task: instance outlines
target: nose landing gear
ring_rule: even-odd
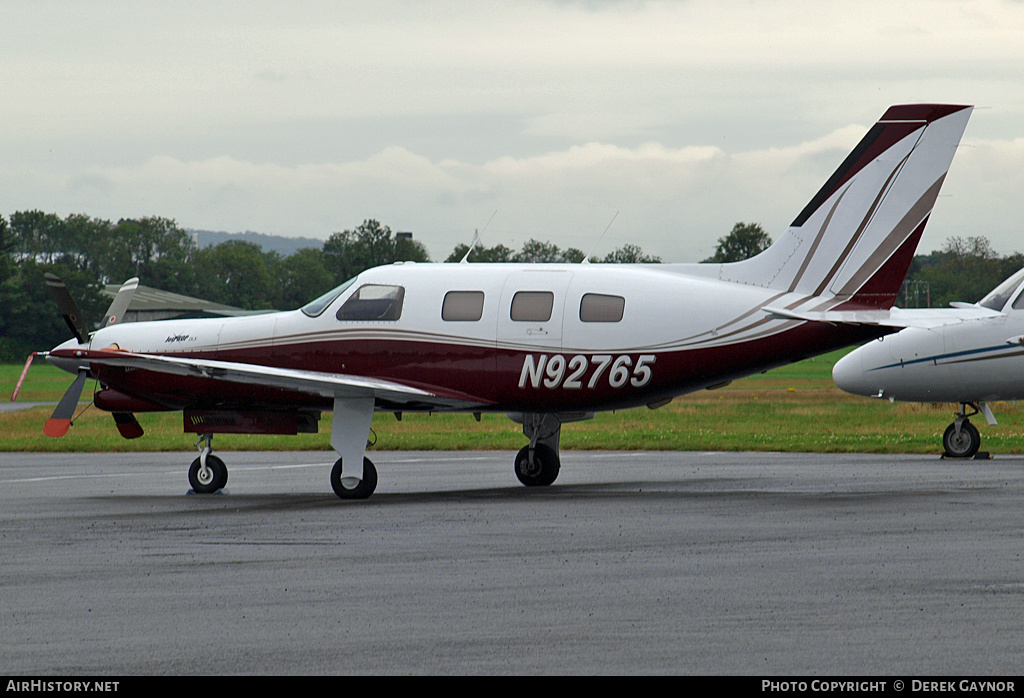
[[[996,421],[987,403],[961,403],[959,412],[956,416],[953,423],[948,426],[943,435],[944,458],[969,458],[988,457],[988,453],[980,452],[981,437],[978,429],[969,421],[969,417],[982,413],[989,425],[995,425]],[[974,410],[968,414],[967,407]]]

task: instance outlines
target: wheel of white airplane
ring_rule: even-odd
[[[363,464],[363,477],[356,486],[352,488],[346,487],[342,480],[342,459],[338,459],[332,470],[330,478],[332,487],[337,496],[343,499],[361,499],[368,498],[375,490],[378,479],[377,472],[374,465],[369,459],[364,457]]]
[[[964,420],[961,425],[959,435],[956,433],[955,424],[948,425],[943,437],[943,444],[946,456],[954,458],[969,458],[974,456],[979,449],[981,440],[979,431],[968,420]]]
[[[552,484],[556,479],[560,470],[560,462],[558,454],[555,450],[542,444],[537,444],[534,449],[534,456],[532,465],[529,458],[529,445],[519,451],[515,460],[515,472],[521,483],[527,486],[546,486]]]
[[[201,494],[209,494],[221,489],[226,485],[228,477],[228,471],[224,462],[218,457],[211,454],[206,457],[207,470],[202,470],[200,458],[196,458],[190,466],[188,474],[189,483],[195,492]]]

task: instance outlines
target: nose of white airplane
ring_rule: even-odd
[[[837,387],[847,392],[859,395],[870,396],[876,395],[878,391],[872,391],[868,386],[865,375],[863,358],[865,349],[860,348],[851,352],[837,361],[833,368],[833,379]]]

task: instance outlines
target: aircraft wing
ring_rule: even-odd
[[[906,309],[876,310],[872,309],[856,310],[801,311],[782,308],[765,307],[764,312],[780,318],[834,324],[886,326],[901,329],[910,328],[931,329],[966,321],[998,316],[1000,312],[980,306],[971,304],[959,304],[953,308],[917,309]]]
[[[414,404],[419,408],[430,406],[440,409],[462,409],[487,406],[488,402],[467,394],[441,389],[424,389],[392,381],[354,375],[272,367],[253,364],[111,350],[64,349],[51,351],[48,355],[60,359],[70,359],[84,364],[137,369],[172,375],[197,377],[293,391],[326,398],[370,397],[393,404]]]

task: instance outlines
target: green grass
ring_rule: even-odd
[[[942,430],[950,423],[956,406],[889,402],[853,396],[836,389],[831,379],[831,367],[842,351],[743,379],[721,389],[683,396],[657,411],[644,408],[599,414],[595,419],[563,426],[561,444],[562,450],[698,450],[903,453],[939,453]],[[181,413],[137,414],[147,435],[129,442],[118,435],[111,417],[84,402],[69,434],[60,440],[43,436],[42,426],[53,407],[42,407],[0,414],[0,451],[179,451],[192,449],[196,436],[183,433]],[[479,423],[469,414],[441,415],[405,414],[400,422],[391,413],[380,413],[373,420],[374,450],[516,450],[526,443],[519,426],[502,415],[483,415]],[[216,450],[329,450],[330,413],[323,414],[319,433],[294,436],[216,435]],[[1013,403],[994,403],[993,408],[1000,425],[989,427],[982,418],[973,420],[982,431],[984,449],[1001,453],[1024,453],[1024,409]],[[18,401],[57,401],[71,381],[70,376],[47,364],[33,365]],[[22,367],[0,365],[0,399],[8,400]]]

